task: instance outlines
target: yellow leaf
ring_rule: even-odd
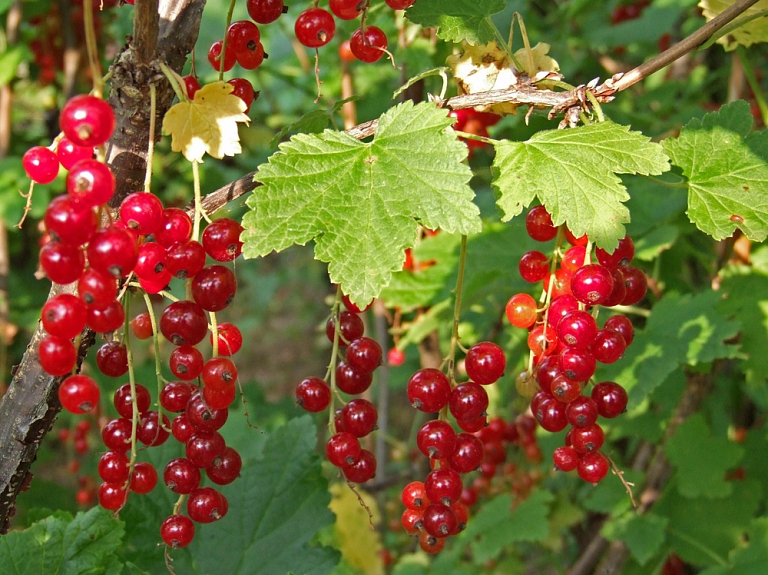
[[[167,113],[163,121],[163,133],[172,136],[172,151],[181,151],[187,160],[201,162],[205,153],[219,159],[225,156],[233,156],[241,152],[237,123],[242,122],[249,123],[249,118],[244,113],[246,105],[240,98],[231,94],[233,86],[225,82],[214,82],[206,85],[197,91],[193,101],[176,103]]]
[[[494,90],[507,89],[517,84],[518,73],[507,54],[494,42],[484,45],[470,45],[465,43],[463,52],[449,57],[447,61],[458,83],[460,94],[472,94]],[[538,72],[544,70],[555,72],[559,69],[557,62],[547,55],[550,47],[548,44],[540,43],[531,49],[530,61],[525,49],[518,50],[514,55],[524,68],[523,72],[532,78]],[[489,106],[480,106],[475,109],[482,112],[491,112],[504,115],[515,113],[516,104],[502,103]]]
[[[748,47],[753,43],[768,42],[768,28],[765,17],[752,20],[718,39],[718,43],[722,44],[727,51],[734,50],[739,44]],[[699,5],[708,21],[716,16],[735,3],[735,0],[700,0]],[[762,0],[746,10],[739,18],[743,18],[768,9],[768,0]]]
[[[332,499],[329,506],[336,516],[335,531],[340,550],[345,561],[350,565],[366,575],[384,575],[384,566],[380,553],[383,548],[379,533],[371,529],[367,512],[360,504],[355,494],[346,484],[336,483],[330,487]],[[362,499],[372,512],[374,525],[379,521],[379,511],[375,498],[359,490]]]

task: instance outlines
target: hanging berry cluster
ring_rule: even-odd
[[[413,373],[407,384],[407,394],[412,406],[423,412],[440,414],[438,418],[426,422],[417,432],[417,445],[422,454],[428,458],[432,469],[423,482],[413,482],[404,489],[402,496],[406,511],[401,522],[406,532],[419,536],[420,547],[428,553],[437,553],[444,547],[446,538],[457,534],[465,528],[468,517],[466,506],[460,501],[464,487],[461,475],[474,471],[484,462],[485,452],[483,441],[475,434],[486,427],[489,398],[484,386],[495,383],[504,373],[506,358],[500,347],[490,342],[481,342],[471,347],[466,354],[465,367],[471,381],[455,384],[440,369],[424,368]],[[457,434],[446,412],[451,414],[462,431]]]
[[[531,411],[538,422],[546,431],[559,432],[570,425],[564,444],[554,452],[554,466],[564,471],[576,470],[583,480],[595,483],[605,476],[610,466],[607,458],[600,451],[604,441],[604,434],[597,417],[614,418],[626,410],[627,394],[621,386],[613,382],[599,382],[588,393],[588,386],[595,372],[597,362],[608,364],[618,360],[632,341],[634,332],[632,323],[623,315],[612,315],[600,330],[596,320],[600,307],[629,306],[636,304],[646,295],[647,281],[643,272],[630,264],[634,255],[634,243],[627,235],[611,254],[597,247],[595,254],[598,263],[590,263],[591,255],[587,238],[576,238],[564,227],[560,232],[543,206],[531,208],[526,217],[526,228],[531,238],[542,242],[559,239],[552,258],[539,251],[531,251],[522,256],[519,265],[521,277],[531,283],[543,281],[542,307],[538,308],[534,298],[524,293],[514,295],[507,304],[506,315],[513,326],[529,330],[528,344],[531,354],[530,369],[517,378],[518,389],[531,398]],[[562,236],[573,246],[561,253],[560,242]]]
[[[318,377],[305,378],[296,388],[296,403],[309,412],[321,412],[331,406],[335,389],[352,396],[363,394],[372,384],[374,372],[382,362],[382,349],[375,340],[364,336],[364,324],[360,316],[363,311],[344,295],[342,299],[347,311],[339,311],[338,305],[334,305],[334,310],[326,325],[326,334],[329,340],[334,343],[334,354],[329,371],[333,368],[332,386],[328,385],[325,380]],[[329,462],[340,469],[347,481],[355,483],[364,483],[374,477],[377,465],[375,457],[371,451],[362,447],[360,441],[376,428],[378,417],[377,409],[370,401],[360,398],[355,398],[346,403],[340,410],[335,411],[331,426],[332,434],[325,446],[326,455]],[[344,359],[335,365],[336,349],[345,349]]]
[[[107,451],[97,464],[102,483],[97,491],[100,505],[115,512],[124,506],[130,493],[147,493],[157,486],[158,472],[151,464],[137,461],[137,442],[149,447],[163,444],[171,435],[185,446],[185,457],[172,460],[166,466],[162,477],[167,487],[182,496],[160,529],[165,544],[180,548],[193,540],[194,524],[211,522],[226,515],[227,499],[215,488],[201,486],[202,470],[216,486],[231,483],[240,474],[241,459],[218,432],[236,395],[237,368],[230,358],[242,345],[242,335],[234,324],[216,322],[215,314],[231,305],[238,288],[233,270],[223,264],[241,255],[240,224],[226,217],[209,223],[199,239],[192,235],[196,227],[184,210],[163,207],[161,200],[147,191],[129,194],[119,207],[119,219],[113,222],[104,205],[115,192],[115,178],[107,165],[93,158],[94,148],[106,143],[115,128],[115,116],[109,104],[94,96],[76,96],[62,108],[60,122],[63,133],[55,152],[43,147],[32,148],[24,157],[24,165],[34,182],[52,181],[60,164],[69,171],[66,181],[67,194],[54,199],[44,214],[48,240],[40,251],[40,265],[54,283],[76,285],[76,292],[57,295],[45,304],[41,317],[46,334],[38,349],[40,365],[52,376],[67,376],[58,388],[62,407],[77,415],[92,411],[100,402],[100,388],[90,376],[76,372],[78,338],[86,327],[110,340],[99,348],[95,363],[106,376],[121,377],[128,373],[129,379],[113,396],[118,418],[108,421],[100,431]],[[129,325],[138,339],[153,338],[157,351],[159,333],[175,347],[170,356],[170,370],[179,381],[162,380],[158,364],[158,410],[152,409],[152,397],[147,387],[134,381],[127,329]],[[143,293],[149,309],[126,322],[129,288]],[[173,277],[187,281],[187,299],[178,300],[164,291]],[[160,293],[170,300],[156,322],[148,294]],[[213,355],[206,359],[197,346],[210,334]],[[179,513],[186,496],[187,516]],[[177,414],[172,422],[166,413]],[[208,257],[219,263],[207,264]]]

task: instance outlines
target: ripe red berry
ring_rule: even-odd
[[[90,329],[97,333],[111,333],[123,326],[125,319],[125,313],[122,304],[117,300],[113,300],[105,307],[101,309],[89,307],[87,311],[87,324]]]
[[[98,495],[99,504],[104,508],[111,511],[116,511],[122,508],[127,500],[128,493],[123,484],[109,483],[102,483],[99,488]]]
[[[350,49],[357,59],[363,62],[370,63],[376,62],[384,55],[388,44],[386,35],[382,30],[375,26],[366,26],[365,31],[361,28],[357,29],[353,34],[350,40]]]
[[[56,149],[56,153],[59,163],[68,171],[81,160],[90,159],[93,157],[93,146],[78,146],[65,136],[59,142]]]
[[[378,416],[378,412],[375,406],[367,400],[363,399],[353,399],[344,406],[341,411],[341,416],[343,429],[348,432],[359,438],[365,437],[373,431],[376,427]]]
[[[189,239],[193,225],[190,217],[182,210],[178,208],[168,208],[164,210],[161,224],[154,234],[155,240],[166,248],[176,243]]]
[[[242,459],[236,450],[231,447],[226,447],[223,453],[216,459],[212,465],[206,468],[206,473],[210,480],[218,485],[226,485],[232,483],[240,474],[242,467]]]
[[[207,318],[204,311],[197,303],[187,300],[181,300],[172,303],[166,307],[161,316],[159,328],[164,337],[176,345],[195,345],[203,339],[208,330]]]
[[[596,248],[596,256],[599,263],[606,268],[614,268],[618,266],[624,267],[630,264],[634,256],[634,243],[630,237],[627,235],[620,240],[616,249],[611,254],[601,248]]]
[[[50,334],[65,339],[71,339],[81,333],[85,326],[87,315],[86,307],[81,299],[71,294],[59,294],[46,302],[42,309],[41,318],[44,329]]]
[[[356,395],[365,392],[370,386],[372,382],[372,372],[368,372],[362,371],[342,361],[337,365],[336,372],[336,383],[339,390],[350,395]]]
[[[628,398],[627,394],[623,387],[615,382],[600,382],[593,388],[591,396],[597,406],[598,411],[601,416],[607,418],[615,418],[626,410]]]
[[[331,392],[330,388],[323,379],[316,377],[310,377],[301,381],[297,387],[296,392],[296,403],[305,410],[314,413],[322,411],[326,409],[330,403],[331,397]]]
[[[385,0],[386,4],[390,7],[396,10],[403,10],[409,7],[414,4],[415,0]]]
[[[137,430],[137,439],[148,446],[155,446],[163,444],[169,437],[170,422],[167,416],[163,413],[162,420],[162,425],[160,425],[160,419],[157,411],[151,410],[142,414],[140,418]]]
[[[620,315],[616,315],[609,318],[604,325],[604,329],[615,332],[621,335],[628,347],[631,344],[634,338],[634,328],[630,320],[626,316]]]
[[[559,470],[567,472],[577,468],[579,460],[578,454],[574,448],[569,446],[559,446],[553,453],[553,462],[555,467]]]
[[[346,363],[352,367],[362,372],[372,373],[381,363],[382,357],[382,351],[380,345],[373,339],[366,337],[361,337],[351,342],[347,348],[345,356]]]
[[[221,455],[226,447],[224,438],[217,431],[200,431],[198,430],[189,438],[185,445],[185,454],[188,460],[200,468],[205,468],[213,464],[214,460]]]
[[[70,376],[62,382],[59,388],[58,395],[63,408],[72,413],[79,414],[87,413],[97,406],[100,398],[100,390],[97,383],[91,378],[85,375],[79,374]]]
[[[53,283],[64,284],[72,283],[78,279],[84,268],[85,258],[83,251],[76,245],[67,244],[57,241],[50,241],[44,245],[40,252],[40,264],[47,276]]]
[[[194,300],[202,309],[212,312],[217,312],[226,308],[234,299],[237,288],[237,283],[234,273],[227,267],[220,265],[212,265],[203,268],[193,278],[191,284],[191,292]]]
[[[121,418],[110,420],[102,429],[101,434],[104,445],[109,449],[114,451],[125,452],[130,448],[132,425],[131,420]]]
[[[193,100],[195,95],[200,88],[201,87],[197,78],[191,75],[187,75],[182,78],[184,81],[184,86],[186,90],[187,97],[191,100]]]
[[[352,20],[358,17],[365,5],[364,0],[329,0],[329,10],[337,17],[344,20]]]
[[[105,375],[112,377],[119,377],[123,375],[128,371],[127,352],[126,346],[116,341],[104,343],[98,350],[96,356],[96,361],[98,369]]]
[[[458,522],[455,514],[449,506],[438,503],[432,503],[424,510],[423,521],[425,531],[431,536],[441,538],[446,537],[456,529]]]
[[[140,235],[147,235],[152,234],[159,229],[163,223],[164,213],[164,209],[162,203],[159,198],[150,193],[142,192],[134,192],[126,197],[121,204],[120,209],[120,218],[130,229],[134,230]]]
[[[456,436],[456,441],[453,452],[448,459],[451,468],[462,474],[471,472],[478,468],[482,461],[485,453],[482,441],[470,433],[461,433]]]
[[[425,482],[425,491],[428,499],[433,503],[439,502],[445,505],[450,505],[460,499],[463,486],[461,478],[458,472],[452,469],[446,468],[442,468],[434,470],[428,474]]]
[[[554,239],[557,234],[557,228],[553,224],[550,216],[545,207],[540,205],[530,209],[526,216],[526,229],[530,237],[536,241],[545,242]]]
[[[163,475],[163,480],[167,488],[178,494],[188,494],[199,487],[201,479],[201,473],[199,467],[187,458],[177,458],[172,460],[166,465]]]
[[[415,372],[408,381],[407,388],[407,392],[408,398],[412,406],[421,411],[428,412],[438,412],[448,403],[451,392],[451,388],[449,380],[440,370],[433,368],[424,368]]]
[[[420,451],[427,457],[431,459],[444,459],[450,456],[453,452],[456,445],[457,436],[451,424],[445,421],[439,420],[432,420],[425,423],[419,430],[417,434],[417,445]]]
[[[106,274],[110,274],[116,278],[125,277],[132,271],[136,263],[138,255],[136,240],[132,234],[124,229],[114,225],[94,234],[87,247],[88,260],[91,267]]]
[[[210,487],[202,487],[191,492],[187,501],[187,512],[191,520],[200,523],[209,523],[220,519],[225,515],[228,508],[228,504],[222,493]]]
[[[179,413],[184,411],[189,401],[197,388],[194,384],[187,382],[177,381],[167,382],[160,393],[159,401],[163,408],[172,413]]]
[[[40,146],[34,146],[25,153],[22,159],[22,164],[25,171],[30,179],[39,184],[47,184],[53,181],[58,174],[59,168],[59,161],[55,153],[46,147]]]
[[[471,380],[482,385],[486,385],[494,383],[503,375],[506,364],[506,356],[499,346],[491,342],[481,342],[471,347],[466,355],[465,366],[467,373]]]
[[[531,251],[524,254],[519,261],[518,268],[520,274],[523,280],[530,283],[535,283],[543,280],[547,275],[549,271],[549,265],[547,256],[538,251]]]
[[[600,451],[586,453],[579,461],[577,468],[578,474],[582,480],[592,483],[596,483],[603,479],[607,473],[609,468],[609,463],[605,456]]]
[[[339,315],[338,321],[340,326],[342,336],[339,340],[339,346],[345,347],[350,343],[362,337],[364,332],[364,325],[362,320],[359,315],[348,311],[342,311]],[[330,342],[333,342],[335,334],[335,324],[332,317],[326,321],[326,334]]]
[[[250,107],[256,96],[253,86],[246,78],[233,78],[227,81],[234,87],[232,94],[238,97],[245,103],[246,108],[244,113],[248,114]],[[262,55],[263,60],[263,48],[260,48]],[[254,69],[244,66],[247,69]]]
[[[363,448],[353,464],[347,466],[342,469],[346,480],[355,483],[363,483],[373,478],[375,475],[377,464],[375,457],[370,451]]]
[[[87,208],[79,206],[67,193],[54,198],[46,210],[44,218],[46,229],[54,239],[61,241],[62,243],[80,246],[87,242],[97,230],[99,221],[95,208]]]
[[[110,105],[105,101],[90,95],[78,95],[67,101],[61,111],[59,121],[62,130],[67,138],[76,145],[91,148],[105,144],[115,130],[116,121],[114,113]]]
[[[135,464],[133,473],[130,479],[129,489],[135,493],[142,494],[146,494],[152,491],[156,486],[158,479],[157,471],[152,464],[145,462],[139,462]]]
[[[535,322],[537,318],[537,306],[533,297],[525,293],[520,293],[511,297],[506,306],[506,317],[513,326],[524,329],[531,327]]]
[[[392,367],[396,367],[402,365],[405,360],[405,352],[396,347],[388,349],[387,358],[387,364]]]
[[[358,438],[349,432],[336,432],[326,443],[326,455],[330,463],[341,468],[351,465],[356,461],[361,452],[361,447]]]
[[[174,549],[185,547],[190,544],[194,537],[195,530],[193,521],[187,517],[182,515],[172,515],[164,520],[161,526],[160,531],[161,537],[164,543]]]
[[[127,419],[133,418],[133,408],[131,388],[130,384],[126,383],[117,389],[113,398],[113,403],[119,415]],[[148,411],[151,403],[151,397],[149,392],[146,387],[139,383],[135,383],[134,387],[136,394],[136,398],[137,410],[140,415]]]
[[[260,42],[261,36],[258,26],[252,22],[247,20],[239,20],[231,23],[226,33],[228,48],[233,50],[236,56],[240,53],[250,50],[254,50],[256,46]]]
[[[591,305],[597,305],[606,301],[609,297],[613,289],[613,279],[609,269],[597,264],[592,264],[579,268],[573,275],[571,282],[571,290],[576,299],[583,303]]]
[[[297,40],[306,47],[313,48],[318,48],[323,46],[331,41],[335,33],[335,22],[332,15],[327,11],[321,8],[309,8],[300,14],[296,20],[294,30]]]
[[[123,451],[107,451],[100,459],[98,463],[97,470],[98,474],[104,482],[119,484],[124,483],[129,479],[129,460]]]
[[[71,372],[75,365],[77,358],[77,352],[71,340],[55,336],[49,335],[41,340],[37,351],[40,364],[47,373],[54,376],[61,376]]]
[[[280,15],[286,12],[283,0],[248,0],[246,5],[249,16],[256,22],[262,24],[268,24],[278,19]]]
[[[223,43],[220,39],[212,44],[208,52],[208,60],[212,67],[217,71],[223,71],[225,72],[231,70],[236,61],[236,58],[234,50],[228,46],[224,55],[223,68],[221,59],[223,48]]]
[[[70,171],[66,180],[66,189],[74,204],[82,209],[101,206],[110,200],[114,193],[116,184],[114,176],[111,170],[107,165],[91,159],[79,161]]]
[[[165,259],[165,267],[168,272],[179,279],[188,279],[193,277],[199,273],[205,265],[206,259],[206,254],[202,245],[198,242],[194,240],[189,239],[177,242],[168,247]]]

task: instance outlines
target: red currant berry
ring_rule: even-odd
[[[405,361],[405,352],[396,347],[389,349],[387,355],[387,364],[392,367],[396,367],[402,365]]]
[[[355,483],[363,483],[371,479],[375,476],[377,465],[376,459],[372,453],[363,448],[353,464],[345,467],[342,470],[347,481]]]
[[[613,280],[610,270],[597,264],[592,264],[579,268],[573,275],[571,282],[571,290],[576,299],[583,303],[591,305],[597,305],[602,303],[608,299],[613,289]]]
[[[560,320],[568,313],[578,309],[579,303],[577,299],[570,294],[566,294],[553,298],[548,311],[547,320],[548,325],[556,329],[559,327]]]
[[[567,250],[564,254],[560,265],[563,270],[571,274],[584,265],[585,265],[586,251],[585,246],[574,246]]]
[[[338,321],[340,326],[342,336],[339,340],[339,346],[345,347],[350,343],[362,337],[364,332],[364,325],[362,320],[359,315],[348,311],[342,311],[339,315]],[[335,334],[335,324],[332,317],[326,322],[326,334],[330,342],[333,342]]]
[[[634,338],[634,328],[630,320],[622,315],[616,315],[609,318],[604,325],[604,329],[615,332],[621,335],[628,347],[631,344]]]
[[[153,334],[152,324],[150,315],[147,311],[142,313],[138,314],[129,322],[133,333],[138,339],[143,340],[151,338]]]
[[[438,503],[432,503],[424,510],[423,521],[425,531],[431,536],[441,538],[446,537],[456,529],[458,522],[454,513],[449,506]]]
[[[108,451],[100,458],[97,469],[98,474],[104,482],[119,484],[123,484],[129,479],[129,460],[125,453],[120,451]]]
[[[382,352],[380,345],[373,339],[366,337],[361,337],[351,342],[347,348],[345,358],[347,364],[361,372],[371,373],[381,364]]]
[[[113,398],[113,403],[119,415],[127,419],[133,418],[133,398],[131,390],[131,385],[127,383],[118,388]],[[146,387],[136,382],[134,385],[138,415],[140,415],[148,411],[151,403],[151,397],[149,392]]]
[[[89,307],[87,313],[87,324],[90,329],[97,333],[111,333],[123,326],[125,319],[125,311],[120,301],[114,300],[111,303],[102,309],[98,309],[93,307]]]
[[[557,325],[557,331],[558,337],[565,345],[570,346],[578,345],[584,347],[589,347],[594,342],[598,332],[597,326],[593,317],[587,312],[580,310],[573,310],[564,315]]]
[[[234,50],[228,46],[224,56],[223,67],[221,59],[223,48],[223,43],[220,39],[212,44],[208,52],[208,60],[212,67],[217,71],[221,71],[225,72],[231,70],[236,61],[236,56]]]
[[[127,196],[123,201],[120,207],[120,219],[131,229],[135,231],[140,235],[147,235],[152,234],[159,229],[163,223],[164,213],[164,209],[161,202],[157,197],[150,193],[142,192],[136,192]]]
[[[408,398],[412,406],[421,411],[428,412],[437,412],[447,405],[451,394],[451,388],[449,380],[440,370],[433,368],[424,368],[415,372],[411,377],[407,385],[407,392]]]
[[[286,12],[286,8],[283,0],[248,0],[246,5],[249,16],[256,22],[262,24],[268,24],[278,19],[280,15]]]
[[[335,33],[335,22],[332,15],[322,8],[309,8],[300,14],[297,19],[295,25],[294,30],[297,40],[306,47],[313,48],[318,48],[323,46],[331,41]]]
[[[40,264],[48,277],[53,283],[64,284],[68,284],[77,280],[80,276],[83,270],[85,261],[85,257],[82,250],[77,246],[55,241],[51,241],[44,245],[40,252]]]
[[[623,338],[619,333],[605,329],[599,331],[596,339],[591,348],[593,354],[596,360],[604,364],[608,364],[613,363],[621,358],[626,348],[626,344]]]
[[[593,388],[591,396],[597,406],[600,416],[607,418],[615,418],[626,410],[628,398],[627,394],[623,387],[616,383],[612,382],[600,382]]]
[[[113,225],[104,230],[97,232],[91,239],[88,245],[87,252],[89,263],[92,268],[118,278],[127,276],[133,269],[136,263],[138,255],[136,240],[130,232],[117,226]]]
[[[71,340],[50,335],[42,339],[38,348],[38,357],[40,364],[47,373],[54,376],[61,376],[71,372],[74,367],[77,360],[77,352]]]
[[[467,421],[474,420],[483,416],[488,406],[488,396],[486,390],[480,385],[471,381],[456,386],[451,392],[449,400],[449,408],[452,415],[459,421]]]
[[[91,148],[105,144],[115,130],[116,120],[113,110],[107,102],[95,96],[87,95],[78,95],[67,101],[61,111],[59,120],[60,126],[66,137],[76,145]]]
[[[193,298],[205,311],[217,312],[226,308],[234,299],[238,287],[234,273],[225,266],[217,265],[212,265],[203,268],[194,277],[191,283],[191,290]]]
[[[181,242],[189,239],[193,227],[191,219],[186,212],[178,208],[168,208],[164,210],[161,224],[158,229],[154,232],[155,241],[167,248],[178,242]]]
[[[213,464],[215,459],[221,456],[226,446],[224,438],[217,431],[202,431],[198,430],[189,438],[185,445],[185,454],[188,460],[200,468],[205,468]]]
[[[244,228],[237,222],[229,218],[221,218],[208,225],[204,231],[202,237],[202,244],[207,254],[216,261],[224,262],[233,260],[241,254],[243,243],[239,238]]]
[[[393,9],[398,10],[404,10],[414,4],[415,0],[385,0],[386,4]]]
[[[159,415],[157,411],[147,411],[141,415],[137,431],[137,438],[143,443],[148,446],[155,446],[163,444],[169,437],[170,422],[167,416],[163,413],[162,420],[162,425],[160,425]]]
[[[372,382],[372,372],[364,372],[342,361],[337,365],[336,372],[336,381],[338,389],[345,393],[352,395],[360,394],[366,391],[370,386]]]
[[[215,431],[219,429],[225,424],[228,417],[228,409],[213,409],[206,405],[200,393],[195,393],[190,400],[185,410],[185,413],[189,421],[195,428],[200,430]]]
[[[331,398],[331,392],[330,388],[323,379],[316,377],[310,377],[301,381],[297,387],[296,392],[296,403],[308,412],[316,413],[324,410],[329,406]]]
[[[630,264],[634,256],[634,243],[627,234],[619,243],[615,250],[611,254],[601,248],[596,248],[596,256],[599,263],[606,268],[614,268],[620,266],[624,267]]]
[[[581,479],[587,482],[593,483],[597,483],[605,477],[609,469],[609,464],[607,459],[603,454],[599,452],[591,452],[586,454],[579,460],[577,468],[578,474]]]
[[[53,199],[46,210],[44,218],[46,229],[53,237],[63,243],[78,246],[85,244],[93,235],[98,227],[98,216],[95,208],[85,208],[78,205],[65,193]]]
[[[42,146],[36,146],[29,149],[24,155],[22,159],[22,164],[25,171],[30,179],[39,184],[47,184],[55,180],[59,170],[59,161],[55,153],[49,149]]]
[[[109,421],[103,428],[101,432],[103,444],[109,449],[114,451],[125,452],[130,448],[131,440],[132,424],[131,420],[121,418]]]
[[[452,469],[446,468],[442,468],[434,470],[428,474],[425,482],[425,492],[430,502],[434,503],[438,502],[446,505],[450,505],[460,499],[463,486],[461,478],[458,472]]]
[[[207,318],[204,311],[197,303],[187,300],[181,300],[172,303],[166,307],[161,316],[160,323],[160,330],[164,337],[177,346],[188,345],[196,345],[204,338],[208,330]]]
[[[328,461],[335,466],[342,468],[353,464],[357,459],[361,452],[361,447],[358,438],[349,432],[337,432],[327,441],[325,449]]]
[[[450,423],[440,420],[430,420],[422,426],[417,434],[417,445],[420,451],[427,457],[431,459],[444,459],[450,456],[453,452],[456,445],[456,434]]]
[[[604,442],[604,433],[601,427],[597,423],[587,427],[573,428],[571,435],[571,446],[581,455],[591,452],[598,451],[602,446]]]
[[[468,473],[477,469],[483,460],[485,451],[481,440],[469,433],[461,433],[456,436],[456,440],[453,452],[449,458],[449,463],[450,467],[460,473]]]
[[[97,406],[100,398],[100,390],[97,383],[91,378],[85,375],[79,374],[70,376],[63,381],[59,387],[58,396],[63,408],[72,413],[79,414],[87,413]]]
[[[182,515],[172,515],[164,520],[160,529],[161,538],[165,544],[174,549],[185,547],[190,544],[194,537],[195,530],[193,521],[187,517]]]
[[[535,283],[543,280],[547,275],[549,271],[549,265],[548,258],[542,253],[538,251],[531,251],[524,254],[521,258],[518,266],[519,272],[523,280],[530,283]]]
[[[553,225],[551,217],[544,206],[535,206],[529,210],[526,216],[526,230],[531,238],[537,241],[544,242],[554,239],[557,234],[557,228]]]
[[[624,278],[626,291],[625,296],[621,302],[621,305],[630,306],[639,303],[645,296],[647,289],[647,278],[642,270],[633,266],[625,266],[620,269]]]
[[[74,205],[82,209],[97,207],[107,203],[114,193],[116,184],[114,175],[107,165],[91,159],[79,161],[67,174],[66,185],[67,191]]]
[[[209,523],[221,519],[226,513],[228,505],[223,495],[213,488],[209,487],[198,488],[191,492],[187,501],[187,512],[191,520],[200,523]]]
[[[358,17],[361,13],[365,5],[365,2],[361,0],[329,0],[329,8],[335,17],[345,20],[352,20]]]
[[[201,473],[198,467],[193,462],[186,458],[178,458],[170,461],[166,466],[164,470],[163,479],[166,487],[175,493],[182,494],[188,494],[198,488],[201,480]]]
[[[562,430],[567,426],[566,409],[566,404],[558,400],[551,395],[546,394],[542,399],[536,402],[535,407],[533,399],[531,405],[534,416],[543,429],[550,432],[558,432]]]
[[[242,459],[236,450],[231,447],[226,447],[223,453],[216,459],[212,465],[206,468],[206,473],[211,481],[219,485],[226,485],[232,483],[240,474],[242,467]]]
[[[145,462],[139,462],[135,464],[133,473],[130,479],[129,487],[132,492],[140,494],[146,494],[152,491],[156,486],[158,479],[157,471],[152,464]]]
[[[170,368],[173,374],[178,378],[187,381],[195,380],[203,370],[204,360],[201,352],[192,346],[184,345],[173,350],[169,360]]]
[[[225,357],[216,357],[207,361],[204,365],[201,375],[204,386],[217,390],[233,385],[238,376],[238,372],[233,362]]]
[[[571,471],[577,467],[579,460],[578,454],[574,448],[569,446],[559,446],[553,453],[553,462],[556,469],[567,472]]]
[[[353,399],[344,406],[341,411],[341,416],[343,429],[348,432],[359,438],[365,437],[373,431],[376,427],[378,416],[378,412],[375,406],[367,400],[363,399]]]
[[[93,146],[78,146],[65,136],[59,142],[57,146],[56,153],[59,163],[68,171],[81,160],[92,159],[93,155]]]
[[[366,26],[365,31],[361,28],[357,29],[353,34],[350,40],[350,49],[357,59],[363,62],[370,63],[378,61],[385,53],[388,44],[386,35],[382,30],[375,26]]]
[[[184,81],[184,86],[188,99],[193,100],[197,92],[201,87],[197,78],[191,75],[187,75],[182,78]]]
[[[98,350],[96,357],[97,368],[105,375],[112,377],[119,377],[128,372],[127,350],[125,345],[115,341],[104,343]]]
[[[127,500],[128,492],[124,487],[124,484],[108,483],[102,483],[99,488],[98,493],[99,504],[105,509],[112,511],[117,511],[122,508]]]
[[[503,375],[506,364],[506,358],[501,348],[497,345],[491,342],[481,342],[471,347],[466,355],[465,366],[467,373],[471,380],[482,385],[486,385],[494,383]]]
[[[535,322],[537,318],[537,307],[534,298],[528,294],[520,293],[511,297],[506,306],[506,315],[508,320],[514,327],[526,329],[532,326]]]
[[[598,415],[598,411],[596,403],[590,398],[585,396],[580,396],[569,403],[566,409],[566,417],[569,424],[576,428],[585,428],[591,426],[597,421]]]
[[[81,333],[85,326],[87,315],[86,307],[82,300],[71,294],[60,294],[47,301],[43,307],[41,315],[43,327],[49,334],[66,339],[71,339]]]
[[[589,349],[581,346],[568,346],[560,353],[559,364],[564,376],[575,382],[587,382],[594,374],[596,367],[596,362],[593,354]]]
[[[205,251],[201,244],[194,240],[182,240],[169,247],[166,254],[165,262],[165,266],[169,273],[180,279],[186,279],[191,278],[198,274],[205,267],[206,256]]]
[[[420,481],[413,481],[404,487],[401,494],[401,500],[407,509],[416,510],[422,510],[429,504],[429,500],[427,498],[424,483]]]
[[[232,95],[236,96],[242,100],[245,104],[246,108],[244,113],[248,114],[250,107],[256,96],[253,86],[246,78],[233,78],[227,81],[233,86]],[[263,59],[263,48],[260,48],[259,52],[261,55],[261,59]],[[243,67],[247,69],[253,69],[259,65],[252,68],[244,66]],[[251,62],[247,62],[250,67]],[[242,66],[243,62],[239,62]]]

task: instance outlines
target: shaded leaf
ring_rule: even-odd
[[[768,518],[762,517],[753,519],[747,532],[747,537],[729,555],[729,565],[712,567],[700,573],[700,575],[764,575],[768,561]]]
[[[447,41],[458,42],[466,41],[472,44],[482,44],[487,43],[494,39],[494,29],[489,17],[505,9],[506,0],[486,0],[479,2],[472,0],[454,0],[447,2],[440,0],[420,0],[406,11],[407,18],[413,22],[427,28],[438,28],[437,33],[439,37]]]
[[[638,514],[633,510],[619,518],[607,522],[601,532],[610,540],[619,540],[625,542],[632,555],[640,565],[645,565],[661,548],[666,538],[665,530],[669,520],[664,517],[660,517],[652,513]]]

